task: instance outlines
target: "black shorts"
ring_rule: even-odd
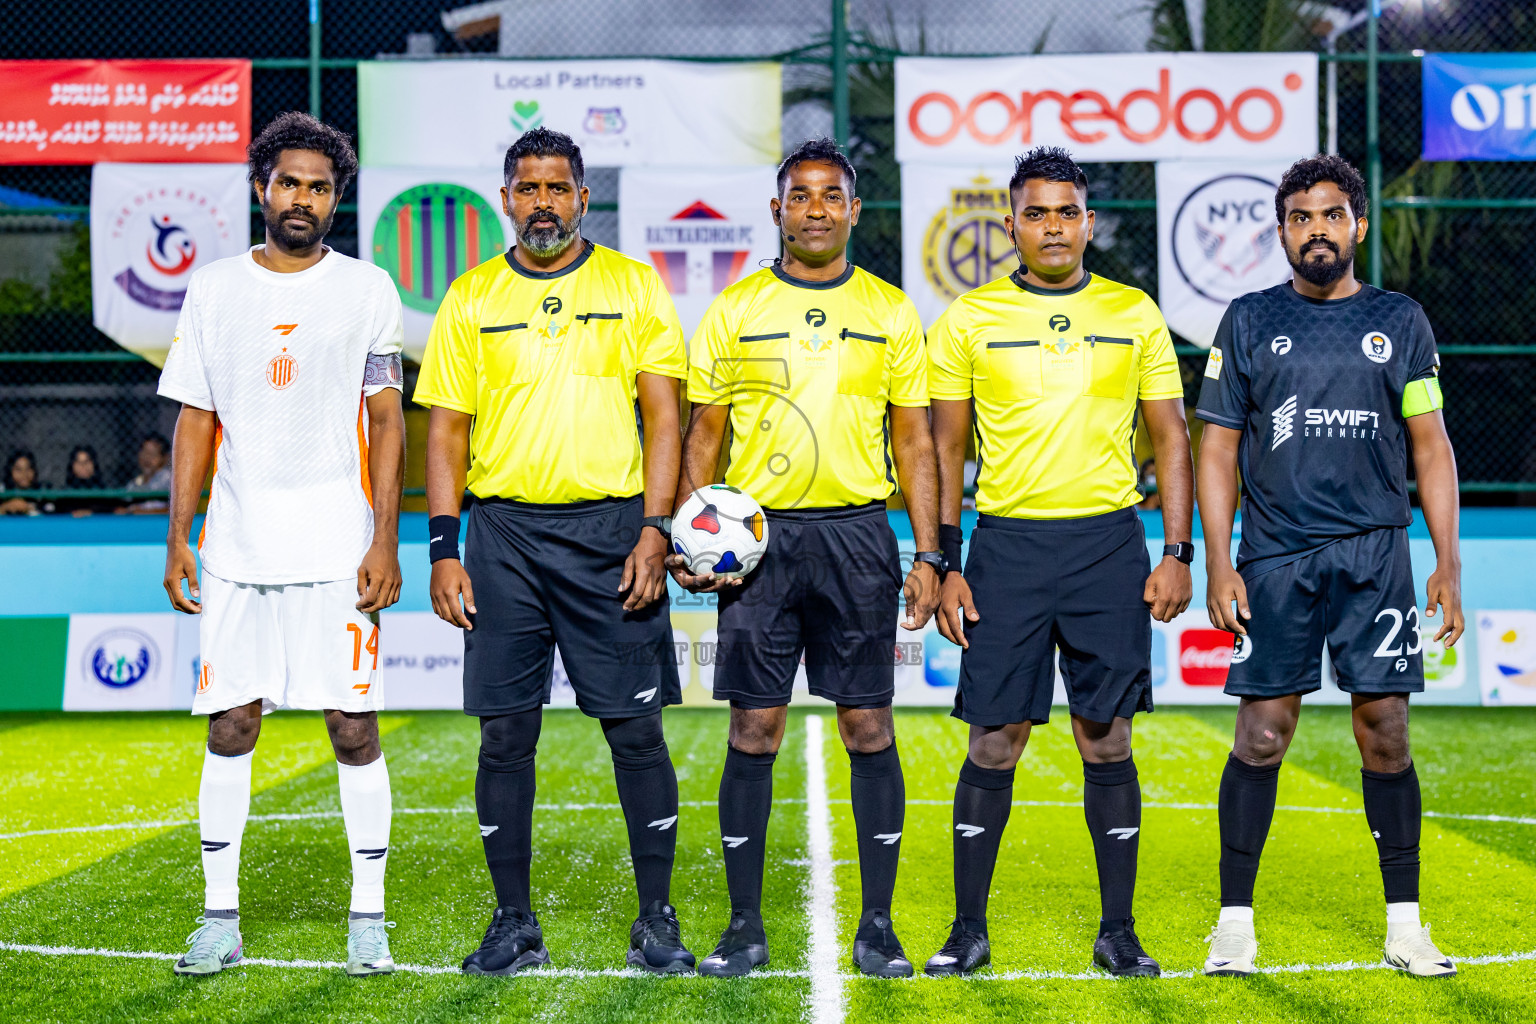
[[[740,587],[720,591],[718,605],[718,642],[713,697],[749,708],[777,707],[789,704],[795,676],[803,651],[810,692],[845,707],[888,707],[894,695],[894,661],[898,603],[903,582],[896,539],[882,502],[844,508],[767,511],[768,549],[761,563]]]
[[[481,717],[526,711],[549,701],[556,643],[581,711],[598,719],[646,715],[682,700],[667,597],[641,611],[625,612],[619,586],[625,561],[639,536],[644,502],[639,497],[542,506],[502,500],[476,501],[469,515],[464,564],[471,580],[478,613],[471,618],[475,629],[465,632],[464,711]]]
[[[1104,515],[1066,520],[1028,520],[982,514],[972,535],[964,571],[980,620],[965,625],[969,647],[963,651],[954,716],[972,724],[985,726],[1048,721],[1054,686],[1055,651],[1058,647],[1071,713],[1100,724],[1151,709],[1151,616],[1142,596],[1150,570],[1144,528],[1132,507]]]
[[[1251,619],[1245,624],[1249,634],[1235,648],[1225,688],[1226,694],[1250,697],[1274,697],[1315,691],[1321,687],[1321,658],[1325,642],[1341,690],[1351,693],[1405,693],[1425,690],[1420,615],[1416,603],[1407,534],[1404,528],[1382,528],[1334,541],[1291,562],[1250,577],[1244,574]]]

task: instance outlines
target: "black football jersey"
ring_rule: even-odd
[[[1406,296],[1364,284],[1353,296],[1320,302],[1300,295],[1289,282],[1237,298],[1227,309],[1213,344],[1196,410],[1201,420],[1242,431],[1238,458],[1243,488],[1241,535],[1237,564],[1240,570],[1264,571],[1340,538],[1379,528],[1407,526],[1411,521],[1407,482],[1406,429],[1402,409],[1407,384],[1437,374],[1438,360],[1432,331],[1420,305]]]

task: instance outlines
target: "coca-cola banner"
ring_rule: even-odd
[[[900,161],[987,165],[1039,144],[1066,146],[1079,161],[1147,161],[1167,159],[1247,158],[1291,160],[1317,151],[1317,56],[1313,53],[1120,53],[982,58],[916,57],[896,59],[897,154]]]
[[[251,62],[242,60],[0,60],[0,164],[86,164],[104,161],[135,162],[243,162],[251,133]]]

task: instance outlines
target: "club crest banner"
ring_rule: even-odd
[[[925,325],[931,325],[957,296],[1012,272],[1018,265],[1018,259],[1002,220],[1009,212],[1008,188],[1009,170],[1004,164],[963,166],[905,163],[901,166],[903,273],[904,290],[913,301]]]
[[[91,265],[94,325],[120,345],[161,366],[170,344],[192,272],[213,261],[242,253],[250,246],[250,192],[245,164],[130,164],[100,163],[93,166],[90,207]]]
[[[1267,288],[1290,279],[1291,271],[1278,236],[1273,197],[1287,164],[1281,162],[1160,161],[1156,167],[1157,212],[1159,253],[1159,305],[1170,328],[1185,339],[1208,349],[1229,303],[1240,295]]]
[[[628,256],[654,266],[677,309],[686,336],[691,336],[709,305],[722,290],[779,255],[779,237],[768,207],[775,190],[776,167],[770,166],[699,171],[695,168],[629,167],[621,170],[619,186],[620,247]]]
[[[541,126],[569,134],[581,148],[587,167],[624,167],[641,165],[740,166],[774,163],[780,158],[781,72],[779,63],[703,63],[678,61],[597,59],[569,61],[449,60],[417,62],[361,62],[358,67],[361,161],[364,166],[502,167],[505,151],[520,134]]]

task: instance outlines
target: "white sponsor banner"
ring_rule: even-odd
[[[1273,198],[1287,162],[1205,161],[1159,161],[1156,170],[1159,265],[1159,305],[1170,328],[1192,343],[1209,348],[1228,304],[1239,296],[1287,281],[1293,275],[1279,238]]]
[[[464,272],[503,253],[511,244],[512,234],[500,200],[501,173],[499,169],[397,168],[363,167],[358,180],[359,251],[362,258],[385,268],[394,280],[401,299],[406,355],[419,362],[425,348],[434,316],[449,285]]]
[[[686,336],[691,337],[710,303],[723,289],[779,255],[779,237],[768,206],[775,193],[775,166],[713,169],[671,167],[625,167],[619,178],[619,247],[629,256],[655,267],[677,309]]]
[[[171,342],[184,296],[193,271],[215,260],[240,254],[249,248],[251,191],[243,164],[129,164],[99,163],[93,166],[90,207],[91,264],[94,325],[118,344],[161,366]]]
[[[615,167],[645,165],[734,166],[772,163],[780,158],[781,70],[779,63],[704,63],[676,61],[587,59],[562,61],[457,60],[359,63],[358,71],[361,160],[365,166],[501,167],[507,147],[524,132],[541,126],[569,134],[581,148],[587,167]]]
[[[980,58],[910,57],[896,60],[897,152],[898,160],[970,164],[1007,158],[1027,147],[1041,144],[1066,146],[1078,161],[1145,161],[1180,158],[1294,159],[1317,150],[1317,59],[1314,53],[1120,53]]]
[[[1536,611],[1524,610],[1470,612],[1476,623],[1479,678],[1482,703],[1487,706],[1536,704]]]
[[[961,294],[1012,272],[1020,263],[1002,220],[1009,212],[1008,185],[1011,170],[1005,162],[995,160],[988,164],[949,165],[922,163],[901,164],[903,285],[925,325],[930,325]]]
[[[76,614],[70,616],[65,669],[63,709],[73,711],[161,710],[177,706],[173,696],[173,678],[179,678],[171,663],[177,652],[177,612],[132,614]]]

